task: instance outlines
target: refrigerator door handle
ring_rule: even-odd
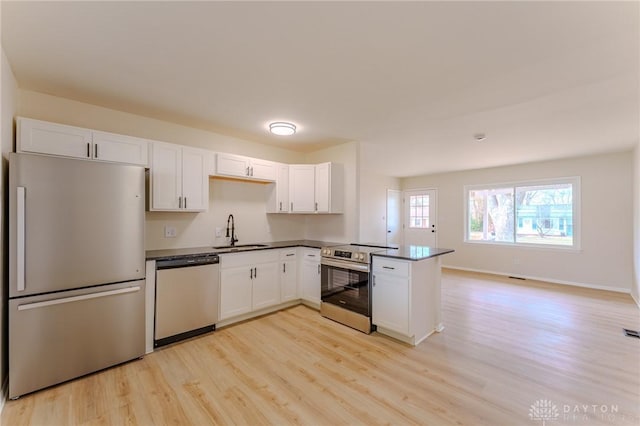
[[[140,291],[141,287],[139,286],[135,286],[126,288],[82,295],[64,298],[31,303],[24,304],[17,307],[18,311],[33,309],[50,306],[67,303],[103,297]]]
[[[26,187],[17,187],[17,200],[16,204],[17,214],[17,235],[16,260],[17,264],[16,273],[16,286],[17,291],[24,291],[26,287],[25,282],[25,238],[26,226],[25,215],[26,211],[25,207],[26,199]]]

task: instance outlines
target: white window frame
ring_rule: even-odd
[[[543,179],[482,184],[465,185],[463,193],[464,199],[464,242],[470,244],[502,246],[511,246],[527,248],[532,248],[568,251],[581,251],[581,213],[580,209],[581,189],[581,178],[578,176],[571,177],[566,177]],[[469,237],[469,192],[476,190],[485,190],[509,187],[513,187],[514,197],[518,186],[519,187],[542,185],[566,184],[569,183],[573,185],[572,192],[573,245],[544,244],[516,242],[517,218],[514,205],[514,242],[482,240],[471,240]]]

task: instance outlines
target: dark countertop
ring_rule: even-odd
[[[306,247],[319,249],[323,247],[343,245],[345,243],[340,243],[311,240],[293,240],[289,241],[285,241],[262,243],[256,243],[262,246],[243,250],[233,251],[227,248],[204,247],[173,249],[150,250],[146,251],[146,260],[173,259],[182,257],[186,257],[203,254],[210,254],[214,253],[221,254],[228,253],[247,252],[260,250],[277,249],[295,247]],[[242,243],[237,246],[247,245],[251,245]]]
[[[378,256],[399,259],[403,260],[418,261],[427,259],[446,254],[454,252],[454,249],[441,248],[425,246],[419,246],[410,245],[406,246],[400,246],[396,249],[390,249],[382,251],[373,252],[371,256]]]

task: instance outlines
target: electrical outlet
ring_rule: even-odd
[[[175,238],[177,234],[176,228],[172,226],[165,226],[164,230],[164,234],[165,238]]]
[[[221,227],[216,227],[215,230],[215,237],[217,238],[221,238],[223,236],[223,232]]]

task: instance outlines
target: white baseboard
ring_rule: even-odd
[[[639,309],[640,309],[640,300],[637,298],[636,297],[633,293],[632,291],[631,294],[631,295],[633,299],[636,303]]]
[[[601,286],[583,283],[552,279],[543,277],[539,277],[516,274],[509,274],[502,272],[498,272],[494,271],[460,267],[446,265],[442,265],[442,268],[489,274],[507,277],[512,276],[526,279],[571,286],[616,292],[621,293],[631,294],[630,289],[628,288],[617,287]]]

